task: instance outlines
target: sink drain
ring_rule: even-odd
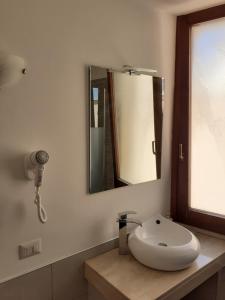
[[[160,246],[167,247],[169,245],[165,244],[167,243],[161,242],[157,244]]]

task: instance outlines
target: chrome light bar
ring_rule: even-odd
[[[142,75],[140,74],[151,75],[153,73],[157,73],[157,71],[152,69],[147,69],[134,67],[129,65],[125,65],[120,69],[112,69],[114,68],[109,69],[109,71],[114,72],[129,73],[129,75]]]

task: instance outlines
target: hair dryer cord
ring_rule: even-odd
[[[43,206],[41,202],[41,197],[39,191],[40,188],[38,187],[36,187],[35,194],[35,199],[34,203],[37,205],[38,215],[40,222],[45,223],[46,223],[47,219],[47,215],[46,211]]]

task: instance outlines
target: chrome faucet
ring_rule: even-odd
[[[118,214],[117,222],[119,223],[119,254],[124,255],[129,253],[128,243],[128,239],[127,224],[129,223],[133,223],[142,226],[142,222],[136,219],[126,217],[130,214],[136,214],[136,212],[134,211],[125,211]]]

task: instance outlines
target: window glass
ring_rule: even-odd
[[[191,208],[206,211],[217,214],[225,215],[225,18],[203,23],[193,26],[192,30],[191,45],[191,89],[190,122],[190,183],[189,204]]]

